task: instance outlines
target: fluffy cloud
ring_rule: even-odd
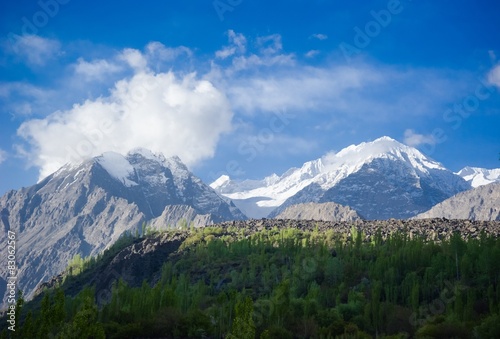
[[[429,135],[419,134],[414,131],[411,129],[407,129],[404,134],[404,143],[408,145],[408,146],[417,147],[421,145],[434,145],[436,144],[436,140],[434,136],[433,135]]]
[[[22,36],[16,36],[16,39],[12,43],[10,47],[12,52],[25,60],[29,65],[42,66],[49,60],[55,57],[59,53],[61,46],[57,40],[49,39],[34,35],[24,35]]]
[[[55,112],[44,119],[31,120],[22,124],[17,133],[28,142],[30,147],[25,151],[33,164],[40,168],[40,179],[46,176],[68,162],[78,163],[85,159],[110,150],[123,153],[137,147],[144,147],[168,156],[177,155],[188,165],[192,165],[205,158],[213,156],[220,134],[230,130],[231,126],[232,112],[225,96],[208,81],[199,79],[193,74],[179,78],[171,72],[156,74],[149,72],[139,72],[131,78],[117,82],[110,95],[76,105],[71,110]],[[140,55],[129,50],[126,55],[135,67],[142,67]]]

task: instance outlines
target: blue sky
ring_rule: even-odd
[[[467,165],[490,168],[500,167],[500,39],[500,4],[496,1],[360,1],[356,2],[310,1],[189,0],[140,3],[132,1],[20,0],[0,3],[0,193],[32,184],[67,161],[76,162],[108,150],[122,152],[135,147],[145,147],[171,155],[178,154],[198,176],[210,183],[223,173],[236,178],[260,178],[275,172],[280,174],[289,168],[347,146],[387,135],[418,148],[455,172]]]

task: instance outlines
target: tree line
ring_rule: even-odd
[[[296,228],[270,229],[254,232],[242,229],[229,230],[216,227],[185,230],[188,234],[176,256],[166,258],[156,282],[144,281],[142,285],[134,288],[121,279],[114,284],[109,303],[97,307],[93,287],[85,287],[75,298],[64,293],[64,286],[46,292],[38,309],[29,309],[28,304],[20,311],[24,314],[20,329],[13,335],[22,338],[129,338],[141,337],[194,338],[422,338],[500,338],[500,239],[483,234],[477,239],[464,239],[458,234],[438,242],[410,236],[401,231],[383,238],[380,232],[368,239],[354,228],[349,236],[330,230],[326,232],[300,230]],[[99,263],[100,258],[84,267],[81,257],[69,266],[81,271]],[[135,239],[131,237],[122,241],[121,247]]]

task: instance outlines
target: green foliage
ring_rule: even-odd
[[[457,235],[439,242],[432,242],[397,232],[383,239],[380,232],[370,239],[353,227],[350,237],[330,231],[321,234],[318,230],[281,229],[275,228],[254,232],[245,229],[213,227],[180,230],[185,240],[176,253],[165,260],[154,281],[131,287],[122,279],[113,286],[109,303],[98,309],[94,302],[95,291],[86,288],[74,297],[64,296],[62,290],[45,293],[39,308],[26,316],[21,328],[24,337],[94,337],[125,338],[130,337],[207,338],[399,338],[414,337],[421,338],[460,337],[499,338],[500,272],[500,239],[484,236],[465,240]],[[69,266],[85,275],[86,269],[99,265],[119,248],[136,240],[127,234],[120,242],[87,266],[81,257],[74,257]]]
[[[238,302],[235,307],[235,317],[233,321],[231,333],[227,338],[236,339],[254,339],[256,331],[253,319],[253,305],[252,301],[250,297],[246,297],[245,299]]]

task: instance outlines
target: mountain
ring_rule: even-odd
[[[331,202],[323,203],[314,203],[310,203],[298,204],[287,207],[285,210],[275,217],[277,219],[311,220],[336,221],[351,221],[362,220],[362,217],[355,211],[349,207]]]
[[[486,221],[496,221],[500,220],[500,182],[480,186],[468,191],[460,193],[438,204],[426,212],[420,214],[414,217],[419,219],[430,218],[464,219]]]
[[[274,174],[260,181],[235,181],[226,176],[220,178],[211,184],[212,188],[233,201],[247,216],[259,218],[264,216],[275,217],[287,207],[296,204],[310,202],[334,202],[351,207],[367,219],[408,218],[427,210],[436,204],[462,191],[470,189],[470,185],[462,178],[426,156],[416,149],[405,145],[389,137],[382,137],[373,141],[350,146],[337,153],[330,153],[319,159],[307,162],[301,168],[292,168],[280,176]]]
[[[153,227],[175,226],[181,222],[199,225],[210,224],[227,220],[238,220],[247,218],[233,205],[229,204],[188,170],[178,157],[167,158],[144,149],[137,149],[124,156],[111,151],[77,165],[66,165],[34,186],[6,193],[0,200],[0,236],[6,239],[8,230],[16,232],[18,275],[18,286],[29,296],[39,283],[62,271],[75,254],[83,256],[96,255],[113,243],[125,232],[140,232],[142,223],[147,222]],[[7,277],[6,266],[0,269],[1,277]],[[1,283],[0,295],[4,294],[6,285]],[[1,252],[5,258],[6,246]]]
[[[500,169],[488,169],[473,167],[465,167],[456,174],[460,176],[470,183],[472,187],[476,188],[477,187],[495,182],[500,182]]]

